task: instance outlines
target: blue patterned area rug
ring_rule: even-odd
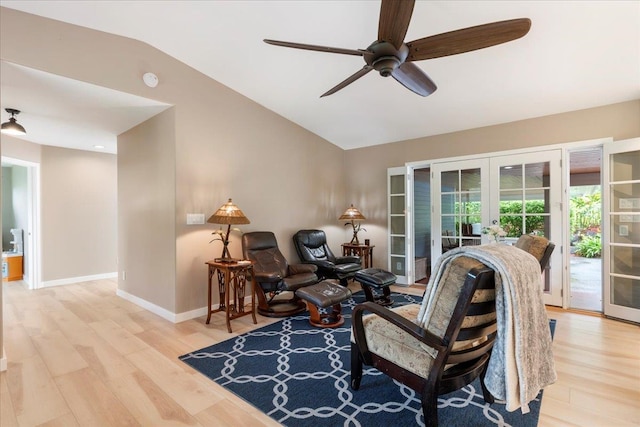
[[[308,314],[288,318],[217,344],[183,355],[180,359],[211,379],[244,399],[283,425],[292,427],[303,426],[423,426],[424,422],[418,394],[376,370],[365,367],[360,389],[356,392],[350,388],[350,345],[351,311],[356,304],[365,300],[361,290],[343,304],[344,326],[331,329],[315,328],[309,324]],[[493,426],[536,427],[538,422],[542,392],[530,406],[531,413],[524,415],[517,411],[509,413],[500,402],[489,405],[484,402],[479,382],[477,380],[464,388],[438,398],[439,425],[448,427]],[[421,302],[421,298],[393,292],[394,306]]]

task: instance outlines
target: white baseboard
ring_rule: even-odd
[[[173,323],[179,323],[188,320],[207,315],[207,308],[205,307],[200,307],[202,308],[195,309],[187,312],[179,313],[175,315],[175,322]]]
[[[207,314],[207,308],[204,307],[181,313],[174,313],[153,303],[122,290],[118,289],[116,292],[117,295],[161,317],[173,323],[178,323],[205,315]]]
[[[47,281],[42,281],[40,284],[40,288],[44,288],[48,287],[65,285],[84,282],[95,280],[110,279],[119,277],[116,271],[112,273],[106,273],[88,276],[82,276],[62,279]]]
[[[7,359],[4,350],[4,346],[2,349],[2,358],[0,358],[0,372],[6,371],[7,369]]]

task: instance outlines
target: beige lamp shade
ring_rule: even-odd
[[[345,225],[351,225],[353,228],[353,235],[352,239],[350,243],[353,244],[359,245],[358,233],[361,229],[365,231],[356,220],[361,220],[366,219],[364,215],[356,208],[352,205],[339,217],[339,220],[349,220]]]
[[[240,224],[250,224],[249,220],[239,208],[233,203],[231,197],[227,203],[223,204],[213,215],[208,218],[207,222],[217,224],[228,224],[226,235],[221,230],[213,232],[221,237],[214,239],[215,240],[221,240],[223,244],[223,249],[221,258],[217,258],[216,261],[223,262],[236,262],[231,256],[228,248],[229,242],[229,237],[231,230],[231,225]]]
[[[227,203],[223,204],[213,215],[209,217],[207,221],[208,223],[223,224],[248,224],[251,222],[249,220],[239,208],[233,203],[231,197]]]
[[[361,220],[366,219],[364,215],[356,208],[355,208],[352,203],[351,205],[339,218],[339,220]]]

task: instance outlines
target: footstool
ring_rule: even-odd
[[[350,290],[343,286],[339,285],[337,280],[327,279],[316,284],[300,288],[295,292],[296,296],[305,301],[310,313],[310,323],[314,326],[324,328],[332,328],[340,326],[344,323],[344,319],[341,314],[341,302],[350,298],[352,294]],[[319,312],[319,308],[326,308],[333,305],[331,313],[323,314]]]
[[[389,306],[393,304],[393,301],[390,297],[390,285],[395,284],[396,280],[396,276],[390,272],[377,268],[368,268],[356,272],[354,279],[360,283],[365,293],[366,300],[377,303],[383,306]],[[372,288],[382,292],[382,296],[376,298],[374,296]]]

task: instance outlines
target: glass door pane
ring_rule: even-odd
[[[640,323],[640,138],[604,144],[604,188],[608,190],[604,193],[605,223],[604,267],[605,273],[605,297],[604,314]]]
[[[487,204],[482,202],[488,197],[488,185],[483,185],[483,181],[488,181],[488,158],[468,161],[441,163],[433,166],[432,200],[437,201],[434,204],[431,259],[432,264],[443,253],[456,247],[468,245],[478,245],[481,241],[481,231],[483,220],[488,214]]]
[[[534,153],[491,158],[491,187],[492,191],[491,222],[500,225],[507,233],[506,244],[514,244],[522,234],[532,234],[543,236],[555,243],[556,247],[548,267],[543,274],[541,283],[545,296],[545,304],[562,306],[562,267],[561,245],[562,241],[561,222],[561,170],[560,165],[561,153],[560,149]]]
[[[390,168],[387,173],[388,177],[388,199],[389,255],[389,270],[397,276],[396,284],[408,284],[407,248],[406,203],[406,168]]]

